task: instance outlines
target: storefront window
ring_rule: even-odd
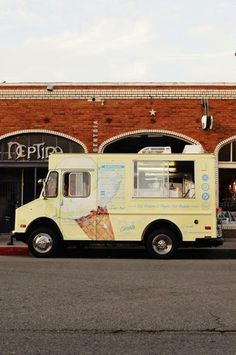
[[[219,152],[219,161],[222,162],[236,162],[236,141],[235,141],[227,144],[222,147]]]
[[[219,205],[222,209],[221,217],[222,221],[224,224],[235,223],[236,226],[236,169],[220,169],[219,174]]]
[[[232,145],[232,160],[236,162],[236,142],[233,142]]]
[[[219,206],[222,210],[220,217],[223,223],[223,227],[228,228],[236,228],[236,140],[227,144],[220,149],[219,154]]]
[[[219,161],[230,161],[230,150],[231,146],[230,144],[226,144],[228,145],[223,146],[220,151],[219,154]]]

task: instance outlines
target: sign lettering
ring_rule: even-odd
[[[23,144],[21,144],[17,142],[11,141],[12,142],[8,142],[8,160],[12,160],[13,159],[17,160],[20,159],[29,160],[31,159],[44,160],[48,159],[49,155],[53,153],[63,153],[63,151],[61,147],[57,146],[46,146],[45,142],[41,143],[36,143],[30,146],[27,146]]]

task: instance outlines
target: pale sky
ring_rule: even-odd
[[[15,82],[236,82],[236,0],[72,0],[0,0],[0,81]]]

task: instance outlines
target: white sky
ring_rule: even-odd
[[[46,0],[0,0],[0,82],[25,82],[30,81],[45,82],[151,82],[236,82],[236,4],[236,0]]]

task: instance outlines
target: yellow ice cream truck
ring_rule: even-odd
[[[110,242],[139,242],[143,244],[151,256],[155,258],[169,258],[173,256],[177,248],[189,245],[208,246],[217,246],[223,243],[220,230],[217,224],[216,208],[215,163],[214,155],[208,154],[172,154],[164,151],[158,154],[150,148],[140,154],[52,154],[49,158],[49,171],[39,198],[23,206],[19,207],[16,211],[15,229],[12,235],[17,239],[27,243],[32,254],[39,257],[51,257],[57,254],[65,244],[76,244]]]

